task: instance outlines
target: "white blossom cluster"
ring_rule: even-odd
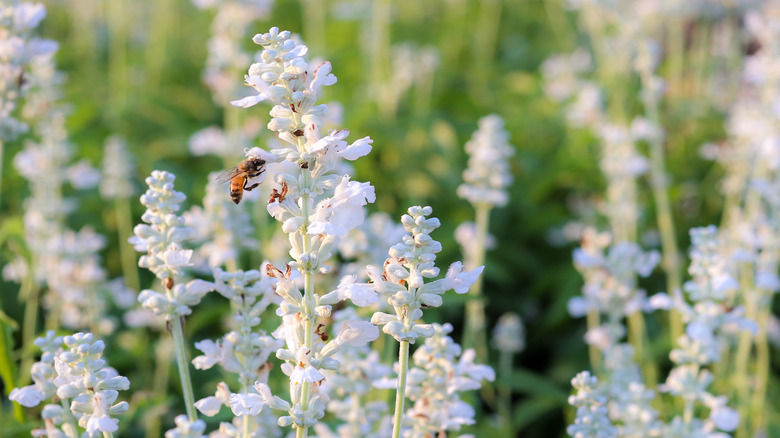
[[[170,430],[165,432],[165,438],[206,438],[205,432],[206,428],[206,423],[202,420],[199,419],[192,422],[186,415],[178,415],[174,420],[176,427]]]
[[[569,404],[577,408],[575,422],[567,427],[568,435],[575,438],[618,438],[618,431],[612,424],[608,416],[607,399],[597,388],[598,380],[587,371],[583,371],[570,381],[576,392],[568,398]]]
[[[433,325],[416,323],[422,316],[421,306],[438,307],[443,303],[442,295],[450,289],[460,294],[466,293],[484,269],[484,265],[464,272],[462,262],[455,262],[449,268],[444,278],[425,283],[425,279],[438,277],[440,270],[435,265],[436,254],[441,250],[441,244],[430,236],[431,232],[440,226],[440,221],[436,218],[428,218],[432,213],[432,207],[413,206],[408,209],[408,213],[402,216],[401,221],[408,234],[404,235],[401,241],[390,248],[389,256],[382,269],[372,266],[366,267],[374,293],[357,284],[342,288],[343,293],[359,306],[361,301],[369,304],[378,300],[376,293],[382,296],[395,311],[395,315],[377,311],[371,318],[372,323],[383,326],[382,330],[400,342],[405,341],[412,343],[419,337],[427,338],[434,334]]]
[[[94,340],[92,333],[77,333],[71,336],[56,336],[53,331],[49,331],[46,336],[36,339],[35,343],[43,352],[41,360],[33,365],[32,372],[34,384],[26,387],[13,389],[9,398],[27,407],[32,407],[56,396],[59,401],[44,406],[41,414],[45,424],[44,435],[49,436],[79,436],[77,425],[84,430],[84,436],[95,437],[118,430],[118,419],[112,417],[125,412],[130,408],[126,401],[116,403],[119,390],[128,390],[130,383],[127,378],[119,375],[114,369],[106,366],[106,361],[101,357],[105,346],[102,340]]]
[[[720,247],[715,226],[691,229],[690,233],[692,242],[690,273],[693,279],[683,286],[692,304],[688,304],[679,293],[673,299],[673,306],[680,313],[685,324],[685,332],[678,340],[678,347],[672,350],[670,357],[675,364],[665,383],[658,388],[662,391],[682,397],[686,406],[686,412],[692,411],[695,403],[700,401],[711,411],[708,420],[694,419],[689,413],[675,419],[669,427],[677,431],[675,436],[693,436],[718,429],[727,432],[735,431],[739,423],[739,414],[726,406],[726,397],[713,395],[706,390],[713,381],[713,375],[704,367],[716,363],[721,358],[721,351],[726,345],[723,336],[724,326],[733,325],[745,330],[756,330],[753,323],[741,317],[743,310],[739,307],[726,311],[728,294],[739,286],[736,280],[730,276],[726,269],[726,260],[719,252]]]
[[[389,73],[384,79],[374,78],[375,82],[370,89],[379,106],[380,111],[387,115],[396,115],[405,95],[414,88],[415,93],[430,93],[441,56],[437,48],[433,46],[425,46],[419,47],[411,43],[401,43],[391,46],[389,60],[390,60]],[[414,105],[420,105],[419,96]]]
[[[250,215],[245,203],[236,205],[226,196],[224,186],[214,180],[215,175],[211,173],[206,189],[206,193],[203,199],[203,206],[193,206],[189,211],[184,213],[185,224],[195,230],[195,237],[193,241],[197,247],[195,257],[207,265],[209,269],[217,267],[234,267],[242,249],[250,249],[257,248],[258,242],[253,238],[254,232]]]
[[[388,213],[378,212],[370,215],[365,222],[337,240],[336,246],[342,258],[348,261],[340,267],[339,273],[342,277],[346,275],[365,275],[365,266],[382,263],[387,257],[387,248],[398,242],[406,232],[402,225],[392,219]]]
[[[403,436],[409,438],[422,438],[459,430],[464,425],[474,424],[474,408],[460,398],[459,393],[479,389],[485,380],[493,382],[496,374],[490,366],[473,363],[477,353],[473,349],[463,350],[448,334],[454,329],[450,323],[444,325],[432,324],[433,334],[413,353],[414,367],[410,368],[406,390],[406,395],[414,404],[404,413],[404,423],[406,427],[402,432]],[[395,388],[395,381],[389,383]]]
[[[634,360],[634,348],[629,343],[618,343],[605,352],[604,359],[604,365],[606,377],[599,386],[600,390],[607,398],[607,405],[610,419],[618,432],[618,436],[629,438],[662,437],[664,430],[664,422],[660,421],[658,412],[650,405],[656,395],[654,391],[646,387],[642,379],[639,368]]]
[[[464,183],[457,188],[457,195],[475,205],[484,204],[501,207],[508,202],[508,195],[505,188],[512,182],[512,176],[509,166],[509,159],[514,153],[514,148],[508,143],[509,134],[504,128],[504,122],[502,118],[494,113],[479,119],[479,128],[465,145],[465,149],[469,156],[468,166],[463,173]]]
[[[63,326],[72,329],[82,329],[88,326],[106,333],[111,331],[113,324],[102,310],[107,307],[109,295],[115,290],[106,284],[106,274],[100,265],[98,251],[104,247],[106,240],[87,226],[78,232],[65,227],[65,217],[76,208],[75,200],[62,196],[67,183],[77,190],[95,187],[101,175],[85,160],[70,164],[74,147],[69,143],[65,123],[67,109],[61,101],[63,76],[56,68],[54,57],[57,47],[57,42],[34,39],[27,33],[20,35],[9,33],[6,24],[20,31],[33,28],[46,16],[43,5],[13,1],[4,3],[0,8],[0,39],[4,43],[1,57],[11,56],[7,63],[2,63],[0,78],[7,73],[4,69],[14,70],[18,80],[23,78],[25,95],[21,115],[31,126],[31,136],[26,139],[24,146],[13,158],[14,167],[28,182],[30,193],[24,204],[24,227],[25,239],[30,252],[29,259],[18,258],[3,268],[3,275],[7,280],[22,281],[26,276],[47,289],[42,301],[51,318],[60,320]],[[0,123],[16,123],[9,114]],[[9,85],[2,92],[13,92],[13,86]],[[120,302],[122,297],[114,297],[115,301]]]
[[[218,341],[204,340],[194,345],[205,354],[194,358],[192,362],[196,369],[208,369],[218,364],[227,371],[238,375],[238,379],[241,386],[240,392],[232,393],[225,382],[220,383],[215,396],[207,397],[196,402],[196,406],[201,413],[208,416],[215,416],[223,406],[229,406],[235,416],[254,416],[255,426],[254,431],[262,436],[280,436],[281,432],[276,425],[276,419],[268,409],[262,410],[265,402],[254,386],[258,382],[266,384],[270,370],[269,357],[282,346],[282,342],[268,335],[258,327],[261,321],[260,316],[276,299],[274,292],[274,281],[256,270],[227,272],[215,267],[214,275],[216,291],[232,302],[234,310],[233,321],[237,329],[231,331]],[[239,427],[237,418],[233,423],[219,426],[223,432]]]
[[[125,140],[119,136],[112,136],[106,139],[104,147],[104,156],[102,168],[103,170],[102,183],[99,187],[101,196],[107,199],[124,198],[128,198],[133,195],[134,190],[131,182],[133,178],[134,166]]]
[[[521,353],[525,348],[525,329],[522,318],[514,312],[507,312],[500,316],[493,330],[493,345],[498,351],[513,353]]]
[[[147,289],[141,292],[138,297],[144,308],[148,308],[158,315],[164,315],[168,320],[191,313],[191,306],[197,305],[205,294],[215,288],[213,284],[199,279],[193,280],[185,284],[179,282],[183,275],[182,267],[189,265],[193,250],[182,249],[181,242],[192,238],[195,232],[192,228],[185,226],[184,219],[176,214],[180,209],[180,203],[186,199],[184,194],[174,189],[175,176],[167,171],[155,171],[145,180],[149,188],[141,197],[141,202],[147,209],[142,216],[142,220],[147,223],[137,225],[134,229],[135,236],[129,239],[137,251],[147,252],[139,260],[139,266],[147,268],[162,280],[166,291],[162,293]]]
[[[46,15],[46,9],[43,4],[16,0],[2,2],[0,6],[0,73],[0,141],[8,141],[27,131],[28,127],[24,122],[17,118],[15,112],[18,100],[23,98],[28,88],[28,65],[43,59],[50,58],[59,46],[55,41],[40,39],[33,34],[35,30]]]
[[[607,316],[607,323],[589,331],[586,335],[586,341],[597,346],[601,351],[606,351],[623,337],[625,329],[621,322],[622,318],[647,307],[644,291],[638,290],[636,284],[636,275],[647,278],[660,260],[660,254],[656,251],[643,252],[636,243],[626,242],[612,243],[612,237],[607,233],[598,233],[592,229],[586,229],[583,235],[581,248],[576,249],[573,254],[575,267],[582,273],[585,283],[582,287],[583,297],[573,297],[568,304],[569,313],[573,316],[583,316],[593,310]]]
[[[256,35],[252,40],[263,47],[258,62],[251,65],[244,80],[258,93],[231,103],[246,108],[266,100],[273,104],[268,128],[276,133],[283,144],[269,152],[256,148],[246,150],[247,157],[263,159],[267,163],[287,161],[295,165],[293,172],[277,174],[276,179],[279,189],[275,189],[267,206],[269,214],[282,223],[282,230],[289,235],[291,262],[282,270],[267,264],[267,273],[276,279],[275,291],[282,299],[277,312],[284,322],[273,334],[285,342],[285,348],[278,349],[276,356],[286,362],[280,368],[290,379],[290,402],[271,396],[270,391],[257,389],[267,405],[289,413],[279,419],[279,424],[305,430],[316,423],[323,415],[330,398],[319,388],[325,377],[320,370],[331,370],[339,368],[339,362],[332,357],[342,345],[363,345],[377,338],[379,330],[367,321],[346,321],[342,332],[329,341],[315,333],[318,318],[330,317],[332,305],[345,298],[338,290],[324,295],[316,295],[314,288],[315,273],[331,271],[327,263],[336,240],[364,222],[364,205],[375,200],[374,189],[370,184],[350,180],[349,176],[342,173],[341,159],[354,160],[370,152],[372,140],[366,137],[349,144],[345,140],[350,131],[340,129],[322,137],[319,130],[328,111],[327,105],[316,105],[320,87],[336,83],[328,61],[311,67],[305,57],[308,48],[290,39],[290,32],[272,28],[268,33]],[[299,288],[299,277],[303,277],[303,293]]]
[[[211,9],[216,11],[211,26],[211,36],[208,41],[208,52],[205,69],[202,76],[204,82],[212,92],[214,101],[219,105],[223,105],[240,92],[234,78],[234,74],[244,69],[252,60],[251,55],[242,50],[242,43],[248,29],[255,22],[268,16],[273,5],[273,0],[193,0],[193,4],[200,9]]]
[[[326,408],[341,421],[333,433],[325,423],[317,423],[314,427],[318,437],[323,438],[339,437],[350,438],[382,438],[390,433],[382,427],[389,407],[385,400],[373,400],[369,398],[373,382],[390,375],[392,371],[390,367],[382,363],[379,353],[368,345],[356,345],[344,344],[333,357],[342,364],[338,369],[324,371],[326,377],[322,385],[323,390],[333,397]],[[343,332],[347,323],[362,320],[355,310],[349,307],[333,313],[334,332]]]

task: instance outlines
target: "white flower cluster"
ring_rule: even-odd
[[[276,353],[277,358],[287,361],[281,366],[282,370],[290,379],[291,405],[276,398],[276,403],[271,405],[276,409],[287,410],[290,415],[279,418],[279,425],[284,426],[308,427],[315,424],[323,415],[329,399],[326,393],[320,390],[320,385],[326,376],[319,370],[337,370],[341,363],[333,357],[345,345],[356,347],[363,346],[377,338],[379,334],[378,329],[368,321],[352,320],[343,322],[341,332],[333,339],[328,342],[328,337],[322,335],[319,328],[312,334],[303,320],[305,313],[306,300],[291,278],[292,270],[282,272],[268,264],[269,274],[277,279],[276,292],[284,300],[277,311],[283,318],[283,324],[274,332],[274,336],[285,341],[286,347],[279,349]],[[331,305],[341,301],[340,292],[336,290],[322,296],[315,295],[311,297],[316,315],[327,317],[331,315]],[[304,409],[304,394],[302,389],[309,385],[314,395]],[[268,397],[264,397],[266,403],[271,404]]]
[[[464,183],[457,188],[457,195],[475,205],[484,204],[492,206],[504,206],[508,201],[508,195],[505,188],[512,182],[512,177],[509,167],[509,159],[514,153],[514,148],[508,143],[509,134],[504,128],[504,122],[502,118],[494,113],[479,119],[479,128],[465,145],[465,149],[469,156],[468,167],[463,173]]]
[[[110,433],[118,430],[118,419],[111,417],[125,412],[130,408],[126,402],[115,403],[120,390],[127,390],[130,383],[128,379],[119,375],[114,369],[106,366],[106,361],[101,358],[105,346],[102,340],[93,341],[93,335],[89,333],[77,333],[71,336],[59,337],[52,330],[44,337],[36,339],[35,345],[43,350],[42,359],[32,366],[33,385],[12,390],[9,398],[27,407],[32,407],[56,395],[61,402],[44,406],[42,416],[45,421],[47,436],[78,436],[76,424],[85,430],[85,437],[99,437],[105,432]],[[63,341],[67,350],[62,349]]]
[[[369,398],[373,382],[390,375],[391,367],[382,363],[378,352],[367,345],[344,344],[333,357],[342,364],[338,369],[325,371],[326,378],[323,382],[322,389],[333,397],[326,408],[344,423],[336,426],[336,433],[332,432],[325,423],[317,423],[314,428],[318,436],[324,438],[336,437],[351,438],[383,438],[381,425],[377,428],[377,424],[384,420],[389,407],[385,400],[373,400]],[[333,313],[334,332],[343,332],[346,328],[345,324],[361,320],[353,308],[346,308]]]
[[[186,197],[183,193],[174,190],[174,175],[164,171],[153,171],[150,177],[145,178],[149,189],[141,197],[141,202],[147,209],[141,217],[146,224],[138,224],[134,229],[135,236],[129,239],[137,251],[146,251],[147,254],[140,257],[138,266],[147,268],[162,280],[166,290],[164,294],[151,290],[143,290],[138,297],[138,302],[158,315],[164,315],[169,320],[175,317],[191,314],[191,306],[197,305],[205,294],[215,288],[212,283],[197,279],[181,285],[178,281],[183,275],[182,267],[189,265],[193,251],[181,248],[182,241],[193,238],[194,230],[184,225],[184,219],[176,214]]]
[[[133,193],[133,187],[131,183],[133,176],[133,164],[132,159],[128,151],[126,142],[121,136],[112,136],[106,139],[104,148],[103,171],[103,182],[99,187],[100,193],[103,197],[108,199],[123,198],[129,198]]]
[[[462,351],[461,347],[447,335],[453,331],[453,326],[447,323],[443,325],[432,324],[433,334],[413,354],[414,366],[409,371],[406,395],[414,404],[405,412],[404,421],[410,427],[402,432],[404,437],[417,438],[436,436],[447,431],[457,431],[464,425],[474,424],[474,408],[462,400],[458,393],[480,389],[483,380],[491,381],[495,380],[495,373],[490,366],[473,363],[476,355],[473,349]],[[393,380],[392,387],[396,386]]]
[[[174,420],[176,427],[170,430],[165,433],[165,438],[206,438],[205,432],[206,428],[205,421],[201,420],[190,421],[186,415],[179,415]]]
[[[134,245],[136,250],[148,253],[140,257],[138,266],[147,268],[162,280],[169,278],[181,277],[183,273],[180,268],[190,264],[192,250],[185,250],[180,246],[183,241],[193,238],[195,234],[194,229],[186,226],[183,218],[177,215],[181,203],[187,198],[184,194],[175,190],[174,185],[175,175],[165,171],[153,171],[150,177],[146,177],[147,191],[140,198],[141,202],[147,209],[142,216],[142,220],[147,223],[137,225],[134,229],[135,236],[129,239],[130,243]]]
[[[606,376],[600,386],[602,393],[606,395],[609,417],[617,429],[620,437],[663,437],[664,424],[658,419],[659,413],[650,405],[656,394],[652,389],[648,389],[643,383],[639,368],[634,360],[634,348],[629,343],[621,343],[611,347],[604,355],[604,365]]]
[[[245,204],[235,205],[225,193],[224,186],[214,180],[215,175],[211,174],[206,189],[206,193],[203,200],[203,207],[195,206],[183,214],[187,226],[196,230],[194,242],[197,247],[196,256],[210,268],[226,266],[230,269],[235,266],[242,249],[248,249],[257,248],[258,242],[253,238],[254,232],[250,215]]]
[[[451,265],[444,278],[425,283],[425,278],[436,278],[440,271],[435,265],[436,254],[441,250],[441,244],[430,237],[430,233],[441,225],[437,218],[427,218],[433,212],[431,207],[412,206],[408,209],[408,213],[402,216],[401,221],[408,234],[403,237],[402,241],[392,246],[389,252],[390,257],[386,261],[382,270],[368,265],[367,270],[373,291],[359,284],[339,285],[342,293],[358,305],[366,305],[377,301],[376,293],[381,294],[395,311],[395,315],[377,311],[371,318],[372,323],[383,326],[383,331],[400,342],[407,341],[413,344],[418,337],[428,338],[434,334],[433,325],[416,323],[422,316],[421,306],[438,307],[443,303],[442,295],[450,289],[460,294],[466,293],[484,269],[484,265],[465,272],[461,262],[456,262]]]
[[[268,153],[258,147],[246,150],[247,157],[261,159],[268,163],[286,160],[295,164],[294,172],[277,174],[276,181],[282,188],[273,192],[267,208],[272,217],[282,222],[282,229],[289,237],[293,261],[283,270],[267,265],[268,274],[276,279],[276,293],[283,299],[276,313],[283,317],[283,324],[273,335],[285,341],[286,348],[278,349],[276,356],[285,361],[281,370],[290,377],[290,403],[271,396],[270,391],[257,389],[267,404],[290,414],[279,418],[279,424],[305,430],[321,419],[329,399],[319,388],[324,378],[321,369],[336,369],[340,364],[332,357],[342,345],[362,345],[377,338],[379,330],[367,321],[348,321],[339,335],[329,342],[314,332],[317,318],[330,316],[331,306],[344,298],[337,290],[321,296],[314,292],[314,276],[316,272],[327,272],[332,268],[325,263],[331,257],[336,238],[341,237],[364,222],[364,205],[375,200],[374,189],[370,184],[353,181],[341,172],[341,159],[354,160],[370,152],[372,140],[366,137],[349,144],[345,140],[350,131],[344,130],[332,131],[322,138],[319,130],[328,111],[327,105],[316,105],[320,87],[336,83],[328,61],[312,68],[305,59],[307,48],[290,39],[290,32],[272,28],[268,33],[256,35],[252,40],[263,47],[257,63],[251,65],[245,79],[247,84],[256,90],[258,94],[232,102],[236,106],[247,108],[265,100],[273,104],[269,127],[284,144]],[[303,276],[304,292],[300,290],[295,280]]]
[[[276,425],[276,419],[269,410],[261,410],[266,402],[254,386],[258,382],[264,385],[267,381],[270,367],[268,357],[282,346],[282,342],[266,334],[258,328],[261,321],[260,316],[275,300],[273,279],[262,275],[258,270],[227,272],[215,268],[216,291],[234,304],[234,312],[233,319],[237,329],[230,332],[216,342],[209,340],[200,341],[194,345],[205,354],[194,358],[192,362],[196,369],[208,369],[217,364],[221,365],[226,371],[237,374],[241,388],[240,393],[231,393],[226,383],[219,383],[216,395],[199,400],[196,405],[199,411],[208,416],[215,416],[223,405],[229,406],[235,416],[255,416],[256,429],[264,436],[274,436],[280,433]],[[219,426],[226,431],[237,426],[238,418],[233,425],[228,424]]]
[[[706,390],[713,380],[712,374],[702,367],[718,362],[725,344],[722,332],[724,326],[733,325],[743,329],[755,331],[755,324],[741,317],[743,309],[738,307],[728,311],[726,307],[729,294],[740,285],[726,272],[726,261],[719,252],[720,246],[715,225],[690,230],[692,244],[690,273],[693,279],[685,284],[684,288],[693,305],[689,305],[679,293],[673,299],[673,306],[682,316],[686,331],[678,340],[678,347],[669,354],[675,365],[665,383],[658,388],[662,391],[681,396],[685,402],[687,411],[692,410],[695,403],[700,402],[710,409],[709,419],[704,421],[692,418],[688,414],[671,422],[670,428],[680,427],[686,436],[711,431],[715,428],[728,432],[736,430],[739,423],[739,414],[726,406],[726,398],[713,395]]]
[[[206,68],[203,73],[203,81],[213,93],[214,102],[221,106],[227,102],[239,92],[233,75],[244,68],[251,60],[251,56],[241,49],[244,36],[251,24],[266,17],[270,12],[273,5],[273,0],[193,0],[193,4],[200,9],[212,9],[217,10],[211,25],[211,36],[208,42],[208,54],[206,64]]]
[[[344,275],[365,275],[365,266],[380,264],[387,258],[387,248],[398,242],[406,232],[402,225],[392,219],[388,213],[378,212],[370,215],[362,225],[352,230],[343,237],[338,239],[336,245],[342,258],[348,262],[341,265],[339,270],[340,278]]]
[[[41,59],[50,58],[59,46],[55,41],[37,38],[33,34],[34,30],[46,16],[46,9],[44,4],[14,0],[3,2],[0,6],[0,135],[0,141],[7,141],[15,139],[18,135],[27,131],[27,125],[15,117],[15,111],[18,100],[23,97],[28,87],[27,66],[31,63],[37,62]]]
[[[525,329],[522,318],[515,313],[507,312],[500,316],[493,330],[493,347],[502,352],[517,353],[522,352],[525,348]]]
[[[629,242],[622,242],[610,245],[612,238],[608,233],[599,233],[589,228],[584,231],[582,238],[582,246],[574,251],[573,255],[575,267],[581,272],[585,280],[582,297],[573,297],[568,304],[569,313],[573,316],[583,316],[592,309],[608,316],[608,323],[589,331],[586,337],[587,343],[596,344],[603,352],[621,339],[625,330],[619,320],[637,311],[644,310],[647,306],[644,292],[636,288],[636,275],[647,278],[660,260],[660,254],[656,251],[643,252],[637,244]]]
[[[612,424],[608,416],[608,410],[606,406],[607,399],[597,388],[598,380],[587,371],[583,371],[573,378],[571,383],[577,393],[569,396],[568,403],[577,408],[575,422],[567,427],[568,435],[575,438],[618,438],[618,431]]]

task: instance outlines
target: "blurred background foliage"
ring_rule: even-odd
[[[539,65],[551,54],[573,51],[582,41],[575,14],[566,10],[564,0],[397,0],[354,1],[276,0],[269,18],[252,24],[245,49],[254,51],[250,36],[274,26],[299,33],[310,49],[310,57],[330,60],[339,82],[325,90],[324,102],[337,101],[343,106],[343,126],[359,137],[372,136],[375,151],[356,163],[356,179],[372,181],[378,200],[368,208],[399,217],[409,205],[431,205],[443,225],[433,236],[443,243],[441,266],[461,258],[453,233],[457,225],[474,217],[472,207],[454,194],[467,160],[463,148],[482,116],[495,112],[504,118],[516,152],[511,165],[515,179],[507,206],[493,211],[490,229],[498,245],[487,254],[484,291],[490,328],[504,311],[518,312],[526,323],[527,347],[515,360],[515,372],[497,383],[514,389],[514,423],[522,437],[562,436],[574,412],[565,405],[571,377],[588,367],[584,320],[571,319],[566,310],[567,299],[579,293],[582,281],[570,262],[573,244],[560,241],[560,228],[578,214],[577,206],[599,199],[606,186],[598,166],[599,149],[593,135],[568,128],[560,106],[545,97]],[[137,167],[134,184],[138,190],[153,168],[175,172],[177,188],[188,195],[187,206],[201,203],[209,173],[231,165],[212,155],[193,157],[188,148],[189,136],[208,125],[221,125],[233,108],[216,106],[202,80],[213,11],[197,9],[189,0],[124,1],[62,0],[45,2],[49,15],[42,24],[42,36],[59,41],[58,66],[66,75],[64,100],[72,106],[67,128],[78,155],[100,167],[105,138],[116,133],[126,138]],[[668,167],[679,245],[686,249],[688,228],[719,222],[721,205],[717,184],[722,173],[697,155],[700,144],[722,138],[724,113],[681,92],[669,95],[662,113],[668,136]],[[416,84],[399,96],[396,111],[376,99],[372,86],[393,76],[391,43],[434,46],[441,54],[429,88]],[[150,362],[157,334],[122,329],[106,340],[109,362],[139,387],[149,388],[166,380],[155,380]],[[89,224],[110,239],[102,257],[111,278],[121,275],[116,214],[94,189],[79,197],[79,209],[67,218],[73,230]],[[5,236],[21,234],[21,208],[28,190],[24,179],[17,174],[10,159],[22,148],[22,141],[7,144],[3,164],[2,228]],[[144,398],[120,424],[125,436],[138,436],[146,415],[163,414],[162,427],[168,429],[181,399],[169,395],[164,400]],[[186,327],[191,341],[222,335],[220,321],[228,304],[214,297],[197,308]],[[458,340],[465,298],[448,296],[443,308],[425,313],[428,321],[453,322]],[[668,363],[669,344],[665,323],[647,317],[652,348],[661,364]],[[23,303],[16,302],[18,284],[3,282],[2,309],[13,321],[21,321]],[[195,373],[196,398],[210,394],[220,375],[213,371]],[[485,408],[472,432],[479,436],[499,436],[492,425],[490,408]],[[664,280],[659,273],[642,284],[650,292],[664,290]],[[269,131],[263,130],[254,143],[236,147],[236,163],[244,146],[267,146]],[[4,243],[2,264],[24,248]],[[651,232],[654,228],[654,214],[648,206],[642,218]],[[646,181],[640,196],[646,206],[652,205]],[[132,205],[134,221],[138,222],[143,209],[137,201]],[[267,109],[261,105],[250,110],[267,121]],[[10,403],[3,398],[3,416],[10,421]],[[141,271],[143,287],[151,285],[151,276]],[[110,15],[111,4],[120,5],[120,15]],[[252,267],[260,261],[249,257],[244,268]],[[244,72],[236,72],[235,81],[241,81]],[[0,434],[14,432],[3,425]]]

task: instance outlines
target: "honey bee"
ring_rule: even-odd
[[[234,167],[219,174],[215,179],[219,183],[229,182],[230,197],[235,204],[239,204],[242,198],[244,190],[250,191],[259,186],[260,181],[250,186],[247,185],[251,179],[262,175],[265,171],[265,160],[258,158],[250,158],[244,160]]]

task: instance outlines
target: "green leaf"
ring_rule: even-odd
[[[0,309],[0,379],[2,379],[6,390],[6,395],[10,394],[11,390],[17,386],[15,381],[16,369],[13,357],[13,345],[12,332],[18,329],[18,325]],[[12,402],[15,418],[22,423],[24,420],[24,412],[21,405]]]
[[[525,400],[517,405],[514,410],[512,421],[513,426],[515,430],[521,430],[547,413],[561,408],[561,402],[556,398],[542,397]]]
[[[565,403],[568,397],[568,392],[557,383],[549,378],[526,369],[515,369],[506,377],[500,378],[498,384],[507,386],[515,391],[526,394],[537,395],[556,400],[560,403]]]

